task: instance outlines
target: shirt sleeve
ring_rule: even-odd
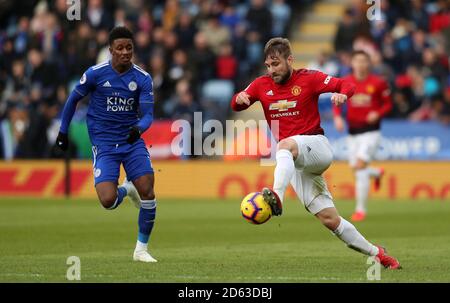
[[[82,99],[84,97],[78,93],[74,90],[73,90],[69,96],[65,104],[63,109],[61,121],[60,132],[66,134],[68,133],[69,126],[75,112],[78,101]]]
[[[87,95],[95,89],[95,74],[93,69],[89,68],[88,70],[84,72],[77,85],[75,86],[74,91],[81,95],[83,97]]]
[[[350,98],[353,94],[355,89],[355,85],[350,82],[345,80],[341,78],[337,78],[326,74],[319,71],[315,71],[313,78],[313,86],[317,94],[320,94],[330,92],[336,92],[347,95],[347,98]]]
[[[237,96],[240,92],[234,95],[231,102],[231,106],[234,111],[241,111],[246,109],[251,106],[255,102],[260,100],[259,93],[259,87],[260,85],[258,79],[256,79],[248,85],[243,91],[244,91],[249,95],[250,103],[249,105],[243,104],[237,104],[236,102]]]
[[[139,97],[139,104],[141,113],[141,117],[137,125],[141,132],[145,132],[151,125],[153,121],[154,98],[153,97],[153,83],[151,78],[148,74],[145,78],[142,85]]]

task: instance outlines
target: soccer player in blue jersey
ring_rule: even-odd
[[[116,209],[122,202],[127,194],[139,209],[138,225],[139,229],[137,242],[133,257],[134,261],[151,262],[158,262],[148,252],[147,245],[154,223],[156,211],[156,201],[154,191],[154,174],[149,153],[140,135],[149,128],[153,120],[153,109],[154,105],[151,76],[141,68],[132,63],[133,49],[133,33],[125,27],[115,27],[109,34],[109,48],[111,55],[111,60],[91,67],[83,74],[79,82],[69,96],[63,110],[60,130],[55,144],[64,151],[68,149],[68,129],[76,108],[77,102],[90,93],[90,99],[87,117],[87,124],[93,152],[93,169],[96,191],[103,208],[110,210]],[[121,186],[117,186],[121,164],[123,164],[127,177]]]

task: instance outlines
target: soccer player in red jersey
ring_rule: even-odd
[[[367,211],[367,202],[369,193],[370,177],[374,178],[375,191],[380,188],[380,181],[385,169],[369,166],[378,148],[381,136],[380,131],[381,119],[391,111],[392,105],[389,86],[383,79],[371,73],[370,66],[370,58],[368,54],[363,51],[359,50],[352,53],[352,67],[353,73],[343,79],[354,84],[356,88],[354,93],[347,103],[347,121],[349,134],[348,141],[349,163],[354,171],[356,183],[356,208],[354,213],[351,218],[352,221],[361,221],[365,219]],[[335,126],[338,131],[343,132],[345,122],[341,115],[341,109],[335,105],[333,109]]]
[[[394,258],[386,254],[384,248],[372,244],[365,239],[352,224],[339,215],[334,205],[332,198],[322,174],[330,166],[333,156],[331,147],[320,125],[320,118],[318,108],[318,98],[321,93],[330,92],[335,92],[331,98],[332,102],[338,105],[343,103],[353,95],[354,85],[350,82],[335,78],[320,72],[306,69],[294,70],[292,66],[293,58],[289,40],[277,37],[268,41],[264,49],[265,64],[267,68],[267,74],[256,79],[243,91],[233,96],[231,103],[232,109],[236,111],[244,110],[257,101],[261,102],[268,125],[272,126],[272,121],[278,121],[279,133],[271,129],[278,142],[277,148],[273,190],[268,188],[262,190],[264,198],[270,205],[274,215],[281,215],[285,190],[290,183],[307,210],[318,218],[322,223],[351,248],[366,255],[375,256],[380,263],[387,268],[394,269],[400,268],[399,262]]]

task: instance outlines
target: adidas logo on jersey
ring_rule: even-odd
[[[266,95],[273,96],[274,95],[272,90],[268,90],[270,91],[266,92]]]
[[[103,87],[111,87],[111,83],[110,85],[109,81],[106,81],[103,85]]]

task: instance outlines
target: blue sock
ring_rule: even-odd
[[[141,206],[139,214],[138,225],[139,226],[138,241],[144,244],[148,243],[151,232],[153,228],[156,212],[156,200],[141,200]]]
[[[125,188],[123,187],[118,187],[117,193],[117,197],[115,203],[107,210],[111,210],[115,209],[122,203],[123,199],[127,194],[127,192]]]

